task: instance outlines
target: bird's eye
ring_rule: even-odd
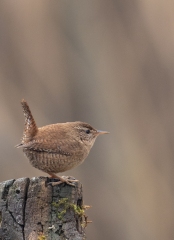
[[[89,128],[88,130],[87,128],[86,133],[89,134],[90,132]]]

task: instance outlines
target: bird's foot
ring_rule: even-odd
[[[75,179],[71,179],[74,177],[67,177],[63,176],[61,177],[51,173],[48,174],[52,177],[50,178],[59,179],[59,181],[57,182],[50,182],[49,184],[53,186],[58,185],[63,183],[67,183],[65,184],[72,186],[76,186],[72,183],[77,182],[79,181]]]

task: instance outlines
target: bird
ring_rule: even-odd
[[[65,183],[69,185],[74,185],[73,182],[79,181],[72,179],[66,179],[60,176],[55,175],[58,173],[64,172],[73,168],[81,164],[87,157],[95,141],[98,136],[103,134],[107,134],[110,132],[97,130],[87,123],[79,121],[52,124],[41,127],[38,128],[32,114],[28,104],[25,99],[21,99],[21,103],[25,119],[23,134],[20,144],[16,145],[17,148],[23,148],[24,155],[28,158],[32,166],[46,173],[55,179],[55,178],[60,180],[57,184]]]

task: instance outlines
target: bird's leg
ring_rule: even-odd
[[[66,179],[62,177],[56,175],[56,174],[50,172],[46,172],[51,176],[51,178],[59,179],[61,181],[57,182],[51,182],[50,184],[53,186],[58,185],[62,183],[65,183],[72,186],[76,186],[75,185],[71,183],[74,182],[78,182],[78,180],[68,179]]]

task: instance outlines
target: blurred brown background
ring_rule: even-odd
[[[0,149],[0,181],[15,178],[47,175],[37,170],[32,168],[20,149],[15,149],[14,145],[18,144],[22,135],[24,121],[20,101],[23,97],[28,101],[38,126],[54,123],[79,120],[87,122],[99,129],[109,131],[111,134],[99,137],[87,160],[79,167],[64,174],[73,175],[83,183],[85,203],[94,206],[88,213],[89,217],[93,222],[87,229],[87,237],[91,240],[117,239],[122,240],[174,240],[174,234],[174,107],[174,13],[174,4],[172,0],[165,1],[159,0],[142,1],[114,0],[101,1],[95,0],[55,0],[49,1],[45,0],[29,1],[17,0],[13,1],[3,0],[0,4]]]

